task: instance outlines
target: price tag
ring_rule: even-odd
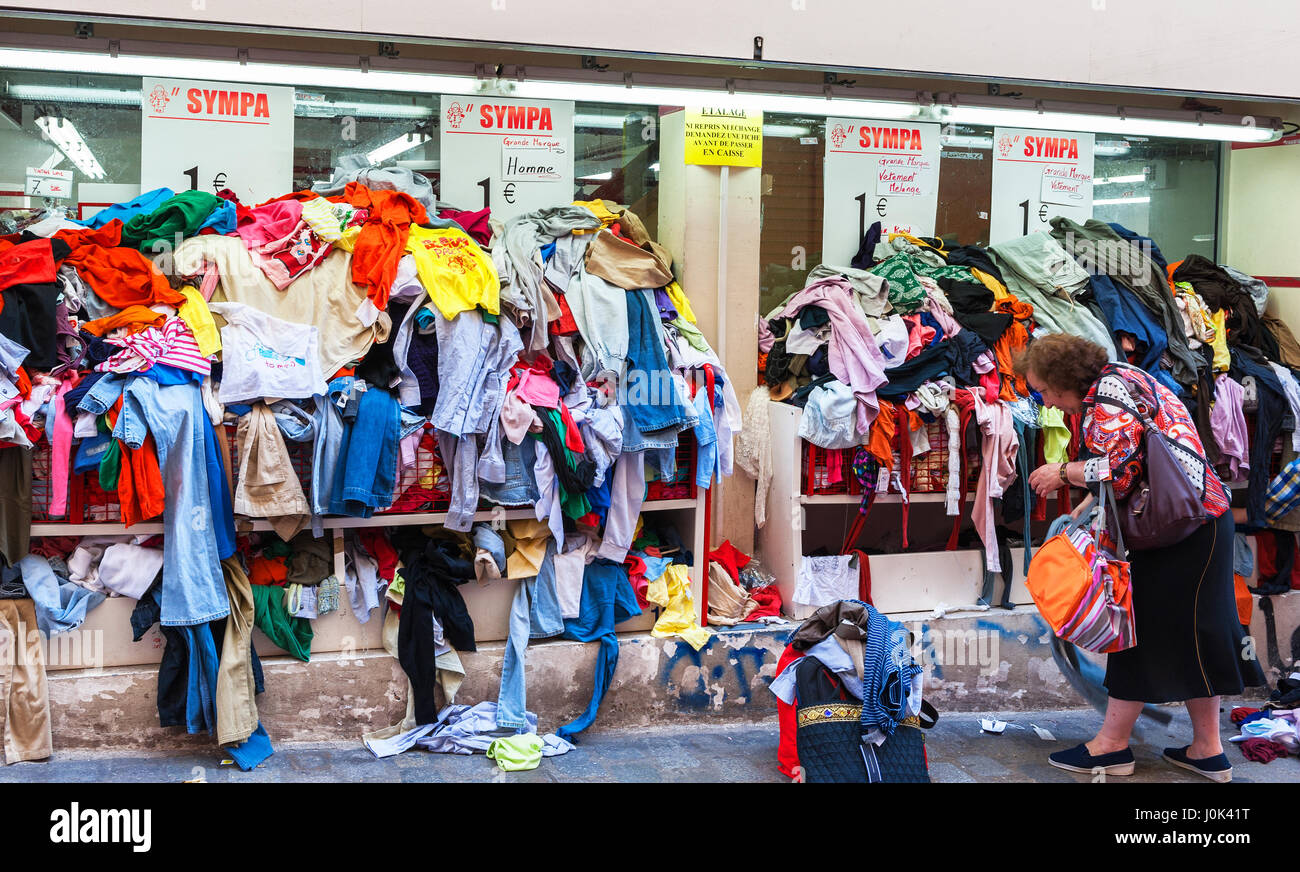
[[[1093,148],[1095,135],[1089,133],[1003,128],[995,128],[994,137],[992,181],[992,204],[990,220],[990,241],[994,243],[1048,229],[1051,217],[1064,216],[1081,223],[1092,217]]]
[[[505,98],[444,95],[441,102],[440,145],[440,199],[469,210],[490,207],[494,218],[503,221],[523,213],[570,202],[574,199],[573,102],[565,101],[518,100]]]
[[[294,88],[286,87],[145,77],[142,84],[141,190],[149,191],[163,186],[177,191],[202,190],[214,193],[229,187],[245,204],[256,204],[293,189]]]
[[[61,199],[71,198],[71,188],[74,177],[73,171],[67,170],[59,170],[36,167],[26,167],[26,174],[25,195]]]
[[[929,237],[935,233],[940,160],[940,125],[933,123],[891,122],[828,117],[824,164],[822,262],[835,265],[847,265],[858,249],[868,226],[880,220],[884,234],[900,232]]]

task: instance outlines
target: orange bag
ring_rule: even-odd
[[[1026,581],[1026,586],[1044,618],[1058,636],[1084,649],[1098,653],[1114,653],[1135,646],[1136,640],[1128,564],[1121,537],[1117,542],[1118,559],[1104,547],[1101,533],[1106,528],[1104,507],[1099,511],[1097,531],[1088,528],[1070,518],[1059,533],[1050,537],[1034,555]],[[1114,499],[1108,485],[1103,485],[1103,491],[1113,507]]]

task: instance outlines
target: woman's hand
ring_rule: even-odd
[[[1045,499],[1058,490],[1062,485],[1060,474],[1060,464],[1044,464],[1033,471],[1029,478],[1029,484],[1032,490],[1039,496]]]

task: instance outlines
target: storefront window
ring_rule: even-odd
[[[1172,261],[1194,252],[1214,259],[1220,143],[1182,139],[1097,135],[1094,148],[1094,218],[1119,223],[1140,234],[1152,237]],[[767,115],[764,127],[760,293],[760,312],[765,313],[804,284],[807,272],[821,262],[825,119],[784,115]],[[935,233],[949,245],[989,244],[989,215],[991,206],[993,127],[955,126],[942,137]]]
[[[141,194],[141,80],[136,77],[72,75],[7,69],[0,97],[0,210],[36,210],[59,205],[72,217],[86,217],[105,205]],[[437,192],[440,173],[438,96],[300,87],[294,91],[294,149],[292,189],[301,190],[330,177],[344,155],[361,153],[374,166],[402,166],[429,177]],[[577,103],[574,115],[575,199],[607,198],[629,206],[643,219],[651,236],[657,235],[658,139],[654,134],[657,107]],[[28,167],[73,171],[74,177],[68,197],[55,199],[27,195],[25,186]],[[207,189],[217,180],[198,179],[197,186]],[[47,138],[44,126],[54,124],[55,138]],[[478,209],[479,203],[455,204]]]

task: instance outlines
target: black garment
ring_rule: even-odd
[[[1256,586],[1249,589],[1251,593],[1263,596],[1271,596],[1288,593],[1291,589],[1291,577],[1296,557],[1296,534],[1289,531],[1272,530],[1263,532],[1258,535],[1273,535],[1275,544],[1275,573],[1270,577],[1266,578],[1262,576],[1258,578]]]
[[[66,393],[64,399],[65,407],[71,414],[79,405],[81,401],[96,383],[109,374],[98,372],[88,372],[77,385]]]
[[[948,264],[972,267],[990,275],[1000,282],[1006,284],[999,269],[994,263],[987,250],[976,246],[958,246],[948,249],[947,254]]]
[[[810,374],[815,377],[820,377],[829,374],[829,354],[827,345],[822,345],[811,355],[807,358],[807,367]]]
[[[426,537],[417,530],[402,530],[394,533],[393,542],[401,552],[404,565],[403,574],[406,584],[400,615],[398,635],[398,659],[410,682],[414,699],[414,713],[418,724],[430,724],[436,722],[438,709],[435,694],[437,681],[436,654],[433,623],[435,615],[443,628],[446,642],[459,652],[476,651],[473,623],[457,586],[474,577],[472,551],[462,538],[443,530],[435,537]]]
[[[861,241],[859,249],[851,260],[850,265],[856,269],[869,270],[874,264],[874,248],[880,242],[882,235],[882,222],[876,221],[868,228]]]
[[[919,355],[897,367],[884,371],[889,383],[877,389],[878,396],[890,400],[895,400],[915,391],[923,382],[952,374],[960,386],[967,386],[979,383],[979,375],[972,369],[976,359],[989,350],[984,342],[972,331],[964,330],[924,349]]]
[[[156,698],[161,727],[186,726],[189,671],[189,654],[188,645],[182,632],[174,627],[162,626],[161,630],[165,643],[159,668]],[[155,595],[161,580],[161,574],[151,587],[138,601],[130,617],[134,641],[138,642],[160,618],[160,605]]]
[[[407,302],[390,301],[387,310],[392,320],[392,326],[385,341],[371,346],[356,369],[356,377],[376,386],[388,388],[401,376],[394,358],[394,345],[398,330],[408,311],[411,304]]]
[[[32,449],[11,446],[0,449],[0,554],[9,565],[15,564],[29,553],[32,518]]]
[[[786,352],[785,339],[776,340],[768,354],[764,378],[768,387],[774,387],[784,382],[791,373],[791,362],[792,356]]]
[[[1193,355],[1199,355],[1204,361],[1204,366],[1197,365],[1197,384],[1181,398],[1193,419],[1204,449],[1207,460],[1217,469],[1223,458],[1222,451],[1211,423],[1212,406],[1215,394],[1214,378],[1215,374],[1212,369],[1213,347],[1208,343],[1202,343],[1200,347],[1192,350]]]
[[[84,363],[87,368],[105,361],[121,351],[122,347],[92,334],[82,329],[79,334],[85,348],[84,357]]]
[[[992,311],[995,301],[992,291],[980,283],[958,281],[948,278],[941,278],[937,282],[953,307],[955,320],[965,329],[971,330],[980,336],[989,347],[994,346],[1013,322],[1012,314]]]
[[[564,434],[560,432],[551,416],[544,411],[538,415],[543,429],[540,435],[531,434],[543,441],[553,461],[556,477],[561,488],[569,494],[583,494],[593,486],[596,468],[595,462],[581,452],[572,452],[565,446]],[[571,455],[576,459],[576,467],[570,467],[567,459]]]
[[[56,283],[18,284],[3,290],[3,309],[0,313],[0,334],[16,342],[29,350],[30,354],[24,361],[24,366],[31,370],[48,370],[58,366],[56,310],[61,287]]]
[[[795,688],[797,713],[796,745],[805,783],[865,783],[881,781],[879,767],[875,759],[875,747],[861,742],[861,703],[847,692],[840,678],[815,657],[805,656],[795,666]],[[868,772],[868,760],[874,772],[872,778]]]
[[[1134,619],[1137,630],[1137,646],[1108,656],[1104,687],[1112,698],[1153,703],[1179,702],[1202,697],[1240,694],[1245,686],[1261,686],[1264,682],[1256,660],[1243,659],[1245,632],[1237,617],[1232,566],[1234,525],[1229,511],[1208,521],[1182,542],[1163,548],[1129,552]]]
[[[830,316],[824,308],[815,304],[811,304],[804,307],[799,313],[799,322],[802,329],[807,330],[813,330],[830,323]]]
[[[1248,374],[1256,380],[1258,405],[1255,430],[1250,448],[1247,500],[1249,524],[1260,528],[1268,526],[1264,510],[1266,493],[1271,479],[1270,469],[1273,446],[1282,430],[1283,419],[1290,414],[1290,407],[1281,384],[1272,370],[1257,360],[1258,350],[1240,346],[1230,347],[1231,367],[1228,374],[1239,383]]]
[[[1220,267],[1201,255],[1192,254],[1187,256],[1171,276],[1175,282],[1189,282],[1212,311],[1225,310],[1229,345],[1247,345],[1258,349],[1270,360],[1279,360],[1280,353],[1276,340],[1270,332],[1263,327],[1253,298],[1241,285]]]

